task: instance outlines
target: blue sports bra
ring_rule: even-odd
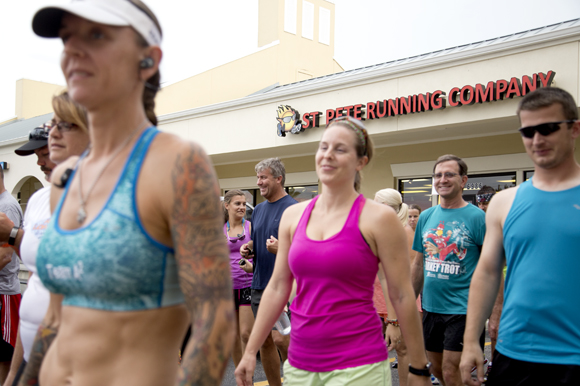
[[[40,244],[37,256],[38,274],[44,285],[52,292],[64,295],[63,305],[114,311],[132,311],[152,309],[179,304],[185,301],[179,286],[176,262],[173,249],[154,240],[145,230],[138,215],[136,203],[136,189],[138,177],[144,158],[152,141],[159,132],[156,128],[152,127],[143,132],[132,150],[119,179],[103,209],[91,223],[79,229],[65,230],[60,228],[58,222],[64,200],[69,190],[67,186]]]

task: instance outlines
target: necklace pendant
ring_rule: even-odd
[[[84,220],[85,222],[87,216],[85,211],[83,207],[81,206],[78,211],[77,214],[77,222],[80,224],[84,223]]]

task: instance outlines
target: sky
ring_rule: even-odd
[[[345,70],[357,68],[520,32],[580,17],[580,0],[335,0],[335,58]],[[246,55],[257,49],[258,0],[145,0],[161,22],[164,36],[161,70],[163,84],[170,84]],[[15,82],[23,78],[64,85],[65,81],[60,70],[59,62],[62,45],[58,39],[42,39],[33,34],[30,26],[34,13],[43,6],[68,3],[68,0],[27,0],[13,1],[5,0],[0,5],[0,45],[2,52],[0,63],[0,122],[15,117]]]

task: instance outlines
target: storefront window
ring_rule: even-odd
[[[427,209],[433,205],[431,203],[432,181],[431,177],[417,177],[419,178],[407,179],[403,179],[399,180],[399,192],[402,194],[403,202],[408,205],[415,204],[420,206],[422,210]]]
[[[534,171],[532,170],[528,171],[524,171],[524,181],[529,181],[527,180],[531,179],[534,174]]]
[[[463,197],[465,201],[472,203],[476,206],[476,194],[485,185],[492,187],[496,192],[516,186],[516,172],[504,172],[506,173],[484,174],[478,174],[468,175],[468,180],[463,192]],[[403,179],[399,180],[399,191],[403,198],[403,202],[409,205],[413,204],[417,204],[424,210],[432,206],[431,200],[432,198],[432,179],[429,177],[419,177],[411,179]]]
[[[304,186],[300,186],[286,187],[285,189],[287,193],[299,202],[305,201],[314,198],[318,193],[318,185],[308,185]]]
[[[492,187],[497,192],[516,186],[516,172],[505,172],[507,173],[485,174],[480,174],[468,175],[468,180],[463,192],[463,197],[465,201],[470,202],[477,206],[476,197],[477,192],[485,185]]]

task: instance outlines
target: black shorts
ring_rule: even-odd
[[[250,306],[251,304],[251,288],[249,287],[247,288],[239,289],[235,289],[233,290],[233,294],[236,312],[238,310],[240,306]]]
[[[254,316],[255,320],[256,319],[259,306],[264,290],[252,289],[251,290],[251,305]],[[291,320],[291,313],[289,307],[289,302],[288,304],[288,311],[287,313],[290,320]],[[276,330],[275,326],[274,328],[273,326],[272,330]]]
[[[493,358],[493,365],[485,386],[517,386],[554,385],[580,385],[580,365],[566,365],[539,363],[522,361],[510,358],[501,354],[496,348]]]
[[[10,344],[6,342],[0,337],[0,362],[8,362],[12,360],[14,349]]]
[[[423,309],[423,329],[426,351],[442,353],[444,350],[451,351],[461,352],[463,348],[463,338],[466,321],[466,315],[458,314],[441,314],[428,312]],[[485,329],[480,336],[480,344],[483,351],[485,341]]]

